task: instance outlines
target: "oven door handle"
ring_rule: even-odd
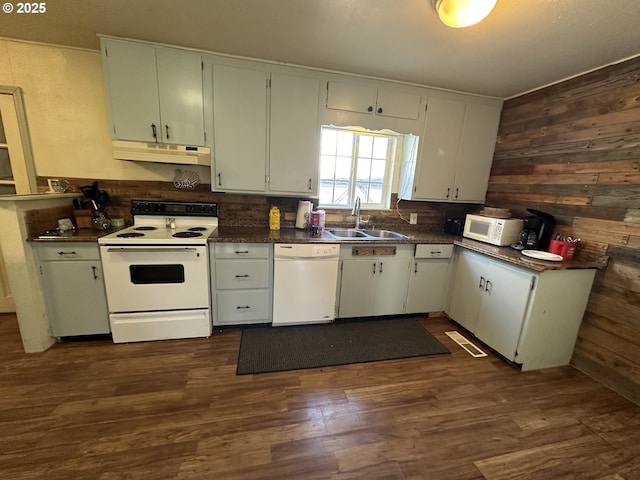
[[[170,252],[197,252],[197,248],[181,247],[140,247],[136,248],[118,247],[108,247],[106,252],[120,252],[124,253],[143,252],[155,252],[159,253]]]

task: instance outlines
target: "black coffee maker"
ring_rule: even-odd
[[[537,210],[528,208],[528,211],[534,215],[523,218],[523,229],[520,234],[519,241],[510,247],[517,250],[522,250],[526,249],[547,251],[555,224],[555,220],[553,216],[547,213]]]

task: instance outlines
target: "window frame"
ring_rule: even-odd
[[[341,209],[351,209],[358,195],[358,183],[356,178],[358,165],[360,144],[359,137],[365,136],[374,137],[383,137],[388,139],[386,160],[385,163],[385,170],[382,183],[381,202],[377,203],[364,202],[361,197],[361,209],[374,210],[386,210],[390,208],[391,192],[392,188],[394,168],[398,152],[399,138],[401,135],[394,132],[371,131],[360,127],[344,127],[332,125],[322,125],[320,135],[319,165],[318,184],[318,199],[320,208]],[[350,171],[348,185],[348,202],[346,205],[342,204],[332,204],[322,203],[320,195],[322,182],[322,177],[320,173],[322,158],[322,135],[325,130],[338,131],[347,131],[354,134],[353,140],[354,144],[352,149]],[[335,174],[333,180],[335,185]]]

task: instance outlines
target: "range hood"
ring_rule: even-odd
[[[115,159],[135,161],[175,164],[198,165],[207,166],[211,166],[211,150],[209,147],[163,144],[149,143],[126,141],[113,141],[112,144]]]

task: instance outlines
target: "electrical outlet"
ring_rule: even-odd
[[[410,224],[417,224],[418,222],[418,214],[416,213],[411,213],[410,216]]]

